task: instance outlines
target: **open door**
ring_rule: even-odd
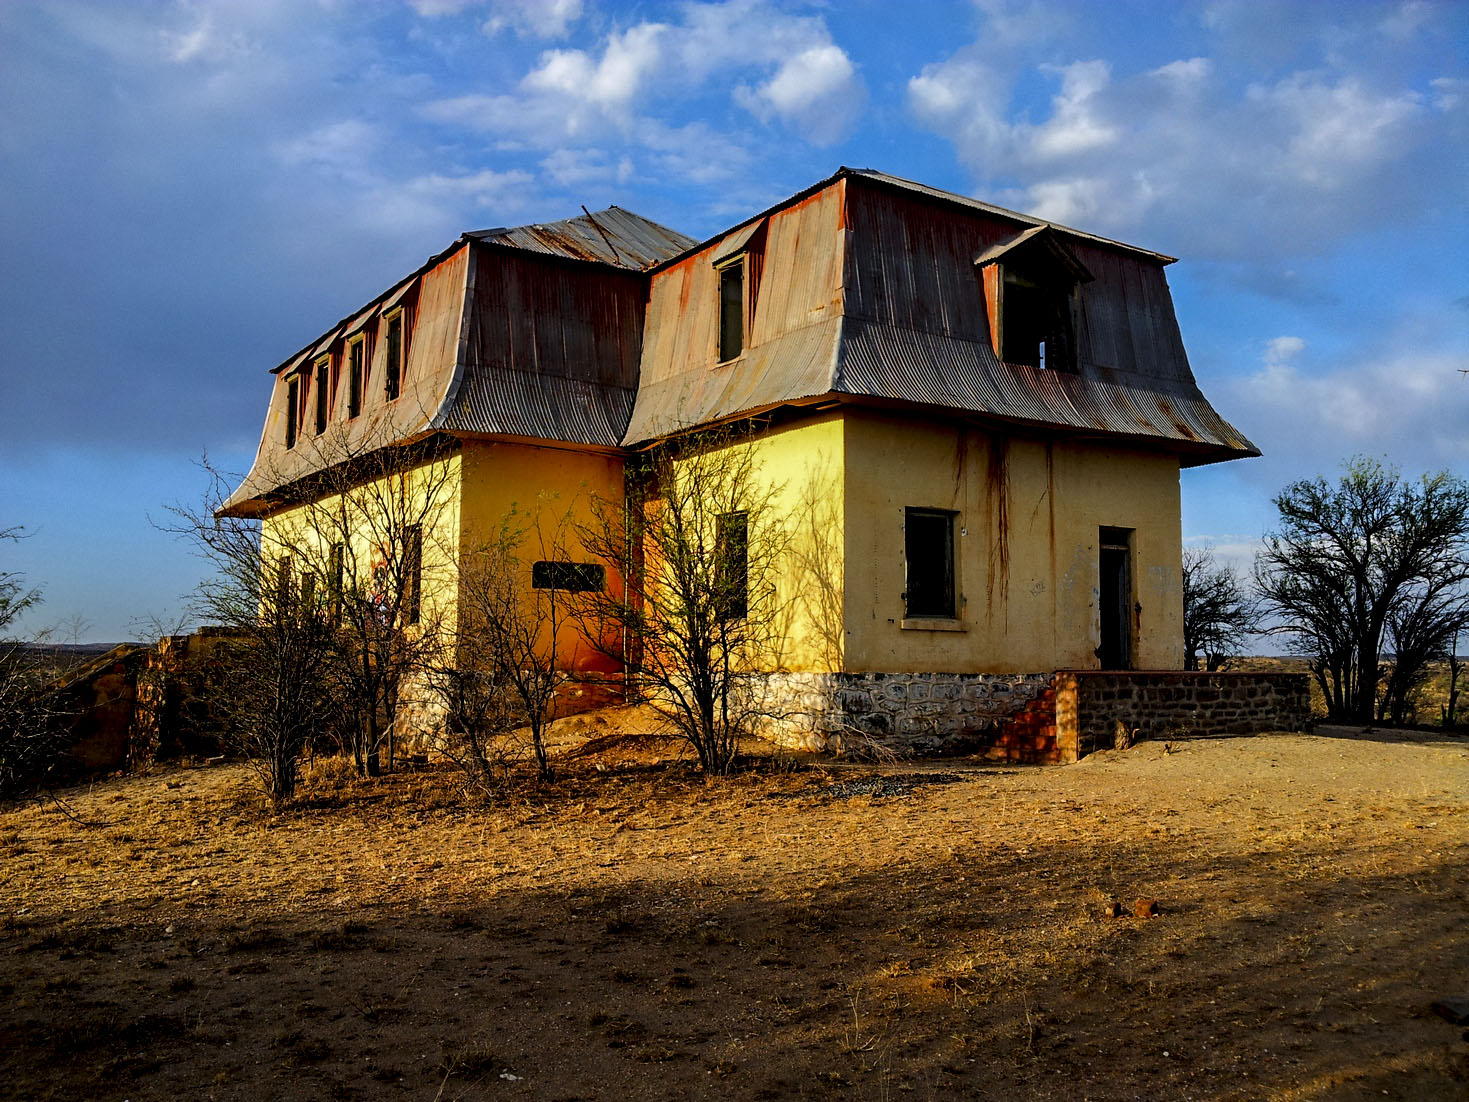
[[[1131,529],[1103,527],[1099,531],[1099,586],[1100,644],[1096,652],[1103,669],[1132,669],[1133,646],[1131,609],[1132,597]]]

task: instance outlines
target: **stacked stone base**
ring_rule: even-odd
[[[796,748],[861,754],[865,748],[878,748],[914,756],[963,753],[986,753],[1018,760],[1056,760],[1054,719],[1016,727],[1011,722],[1050,691],[1051,674],[843,673],[789,673],[768,675],[764,682],[767,698],[764,709],[771,717],[767,733],[778,742]]]
[[[895,754],[917,756],[965,754],[1016,762],[1071,762],[1094,750],[1111,748],[1119,728],[1133,738],[1185,738],[1310,729],[1309,686],[1305,674],[1191,673],[1177,671],[1066,671],[1042,674],[848,673],[772,673],[763,679],[768,736],[786,747],[860,755]]]

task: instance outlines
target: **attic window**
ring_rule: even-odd
[[[361,409],[365,369],[365,351],[366,347],[365,336],[359,335],[348,342],[349,387],[347,417],[354,418],[360,413]]]
[[[386,400],[393,401],[399,396],[401,387],[404,345],[404,312],[400,307],[385,318],[385,337],[384,392]]]
[[[986,248],[974,261],[980,270],[994,351],[1003,362],[1037,369],[1075,371],[1078,365],[1075,318],[1079,308],[1079,286],[1094,278],[1048,224],[1025,230]]]
[[[297,425],[299,398],[299,379],[292,375],[287,384],[285,447],[289,449],[294,447],[297,439]]]
[[[329,412],[330,356],[324,355],[315,361],[314,397],[315,411],[315,432],[318,436],[326,430]]]
[[[1002,343],[1001,359],[1007,363],[1025,365],[1040,369],[1075,370],[1072,354],[1074,342],[1070,303],[1070,287],[1039,281],[1019,272],[1005,269],[1003,278],[1001,335]]]
[[[719,315],[719,362],[726,362],[737,358],[743,350],[744,342],[744,264],[742,257],[719,268],[719,279],[720,310]]]

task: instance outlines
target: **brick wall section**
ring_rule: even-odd
[[[1067,671],[1056,674],[1056,707],[1061,760],[1072,760],[1093,750],[1111,748],[1117,721],[1138,732],[1137,738],[1174,739],[1249,734],[1272,730],[1307,730],[1311,724],[1309,685],[1306,674],[1243,672],[1206,673],[1171,671]]]

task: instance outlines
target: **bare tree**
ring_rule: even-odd
[[[1267,535],[1256,565],[1256,583],[1266,611],[1279,618],[1297,650],[1309,658],[1332,717],[1370,724],[1376,705],[1384,638],[1393,615],[1407,616],[1413,593],[1426,591],[1440,567],[1460,571],[1469,557],[1469,485],[1444,471],[1410,483],[1401,479],[1397,470],[1360,456],[1347,464],[1343,476],[1333,485],[1320,478],[1293,483],[1273,500],[1280,515],[1280,529]]]
[[[735,762],[739,738],[753,734],[767,718],[764,672],[773,664],[780,645],[777,574],[788,535],[774,507],[780,488],[760,478],[755,451],[745,439],[718,433],[652,452],[628,475],[626,500],[593,500],[594,522],[577,530],[581,545],[603,561],[617,564],[621,583],[579,595],[578,616],[590,645],[626,659],[628,675],[694,750],[707,774],[726,773]]]
[[[1428,679],[1431,661],[1451,658],[1458,636],[1469,624],[1469,562],[1450,559],[1432,564],[1423,576],[1406,585],[1386,617],[1386,636],[1392,655],[1378,708],[1378,717],[1401,725],[1411,719],[1414,695]],[[1451,670],[1451,704],[1457,688],[1456,670]]]
[[[311,453],[313,473],[274,492],[273,509],[262,525],[261,557],[289,568],[305,598],[319,605],[334,629],[329,671],[335,682],[334,696],[341,705],[336,730],[361,774],[376,776],[386,755],[390,768],[401,726],[415,703],[425,703],[429,695],[424,674],[440,652],[447,603],[442,595],[454,588],[458,553],[452,516],[458,472],[455,441],[444,437],[387,445],[355,439],[342,430],[296,443]]]
[[[1213,547],[1184,548],[1182,563],[1185,670],[1198,670],[1202,659],[1204,669],[1211,672],[1225,668],[1231,658],[1237,656],[1259,620],[1256,606],[1244,583],[1232,567],[1215,562]]]
[[[39,590],[27,587],[20,572],[0,570],[0,801],[14,800],[40,791],[62,759],[66,743],[56,694],[50,690],[46,669],[32,646],[14,631],[21,615],[41,602]],[[20,540],[25,534],[21,527],[0,528],[0,542]]]
[[[311,588],[302,585],[290,559],[263,552],[260,522],[219,515],[231,481],[204,460],[204,467],[211,479],[202,507],[169,506],[174,521],[165,528],[190,540],[212,570],[193,595],[192,608],[199,617],[228,629],[233,638],[219,647],[221,669],[210,685],[225,739],[255,767],[274,806],[280,808],[294,796],[302,757],[329,722],[336,708],[329,669],[337,632]]]

